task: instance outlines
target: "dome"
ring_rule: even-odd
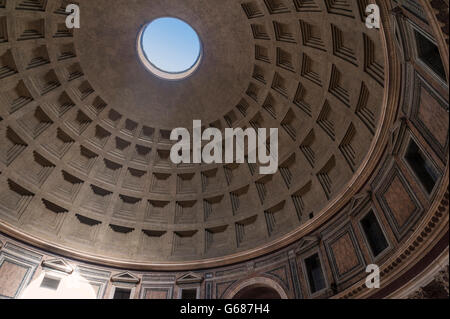
[[[138,271],[189,271],[234,265],[292,250],[306,259],[305,269],[317,262],[300,253],[312,244],[330,257],[330,279],[323,282],[329,288],[334,280],[341,292],[357,282],[353,275],[375,260],[374,251],[386,251],[384,262],[417,233],[418,227],[443,203],[448,213],[448,129],[448,63],[448,35],[439,28],[435,8],[421,0],[416,7],[385,0],[381,5],[381,28],[369,28],[366,21],[368,1],[236,0],[231,1],[183,0],[79,1],[81,28],[67,29],[66,1],[0,1],[0,233],[38,249],[62,257],[105,266]],[[173,163],[169,154],[176,141],[170,139],[173,129],[184,128],[193,133],[193,121],[201,121],[203,129],[278,129],[278,163],[276,174],[260,174],[261,163],[251,163],[246,152],[244,163]],[[188,25],[198,38],[198,53],[187,67],[176,70],[164,69],[154,63],[143,43],[146,31],[156,20],[169,17]],[[448,215],[436,217],[442,223],[448,227]],[[276,296],[292,296],[281,292],[283,285],[278,284]],[[351,284],[338,285],[351,277]]]

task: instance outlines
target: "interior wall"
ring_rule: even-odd
[[[268,255],[228,266],[187,272],[183,271],[162,272],[139,269],[125,269],[92,264],[52,253],[16,240],[0,232],[0,298],[34,297],[29,291],[35,291],[47,272],[52,272],[66,280],[60,289],[70,291],[72,285],[83,285],[83,297],[111,298],[116,288],[120,287],[132,290],[131,298],[180,298],[182,288],[197,289],[199,299],[223,298],[242,282],[259,277],[265,277],[277,283],[289,298],[382,298],[402,289],[408,282],[423,274],[427,265],[448,248],[448,205],[449,201],[448,184],[448,66],[446,70],[447,79],[442,79],[418,57],[413,30],[418,30],[433,39],[434,29],[429,21],[424,21],[421,12],[413,11],[405,5],[398,8],[397,1],[389,1],[387,5],[394,13],[389,19],[392,35],[396,40],[392,53],[400,59],[398,71],[402,76],[401,86],[394,88],[402,92],[398,102],[395,119],[390,125],[389,144],[369,181],[354,198],[328,221],[305,237],[290,245]],[[436,185],[429,191],[404,157],[412,140],[432,164],[437,175]],[[389,245],[380,256],[373,256],[361,225],[361,219],[370,211],[374,212]],[[312,292],[304,260],[314,254],[318,254],[326,286],[319,291]],[[366,268],[370,264],[380,265],[383,286],[376,291],[365,288]],[[260,288],[259,292],[241,291],[254,296],[270,292]],[[0,164],[0,174],[7,166]],[[448,33],[442,36],[448,40]]]

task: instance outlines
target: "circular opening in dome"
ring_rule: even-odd
[[[171,80],[178,80],[183,79],[191,75],[198,67],[200,63],[202,55],[202,47],[200,39],[196,31],[188,24],[180,19],[168,17],[156,19],[144,26],[139,35],[138,40],[138,51],[140,58],[143,63],[152,73],[161,78]]]

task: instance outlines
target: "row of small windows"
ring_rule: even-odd
[[[361,221],[361,225],[373,255],[375,257],[379,256],[388,246],[388,242],[376,217],[372,209]],[[326,282],[322,267],[321,261],[318,252],[304,260],[310,290],[312,294],[320,291],[326,288]],[[60,279],[45,276],[39,287],[47,289],[57,290],[60,282]],[[113,299],[130,299],[132,290],[127,288],[116,287],[113,294]],[[197,299],[197,289],[181,289],[181,299],[192,300]]]
[[[406,150],[404,157],[414,173],[429,195],[432,193],[439,179],[439,175],[435,167],[429,158],[424,153],[413,139],[411,139]],[[389,247],[389,243],[379,222],[373,210],[371,210],[361,219],[360,224],[373,257],[377,258]],[[317,253],[304,260],[306,270],[309,283],[309,287],[312,294],[320,291],[326,288],[326,283],[319,255]]]
[[[389,246],[388,242],[374,212],[371,209],[361,220],[361,226],[368,243],[373,256],[375,258],[381,255]],[[320,258],[319,254],[317,253],[304,260],[307,275],[311,294],[314,294],[326,288],[326,282]]]
[[[439,176],[431,161],[427,158],[416,143],[411,138],[405,154],[405,159],[420,181],[428,193],[432,192],[437,182]],[[378,257],[389,247],[389,243],[379,222],[373,210],[370,210],[360,221],[361,226],[371,252],[374,258]],[[310,291],[313,294],[326,288],[326,282],[319,254],[316,253],[304,260]],[[182,299],[197,299],[197,289],[182,289]],[[126,299],[129,299],[129,291]]]
[[[46,275],[43,279],[40,285],[40,288],[56,291],[58,290],[61,280],[60,278],[56,278]],[[131,299],[132,289],[120,287],[115,287],[112,299]],[[198,295],[198,289],[181,289],[181,299],[189,300],[193,300],[197,299]]]
[[[116,288],[114,292],[113,299],[130,299],[131,297],[131,289],[123,288]],[[197,289],[182,289],[181,294],[181,299],[189,300],[193,300],[197,299]]]

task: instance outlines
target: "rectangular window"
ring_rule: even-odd
[[[418,54],[419,59],[424,63],[430,68],[442,79],[446,82],[446,77],[445,70],[443,65],[438,47],[431,41],[421,33],[415,30],[414,31],[415,35]]]
[[[113,299],[130,299],[131,295],[131,291],[130,289],[120,288],[116,288],[115,290]]]
[[[405,155],[405,159],[421,183],[429,194],[432,192],[438,180],[438,174],[434,166],[431,162],[423,153],[415,142],[411,140]]]
[[[305,259],[305,263],[307,274],[309,281],[311,293],[318,292],[326,287],[324,275],[322,270],[320,258],[318,254],[314,254],[314,255]]]
[[[388,246],[388,243],[379,223],[373,211],[370,211],[361,221],[361,223],[363,230],[372,252],[375,257],[379,256]]]
[[[193,300],[197,299],[197,289],[182,289],[182,294],[181,299],[189,300]]]
[[[58,288],[60,283],[60,279],[57,279],[45,276],[41,283],[40,287],[43,288],[54,290],[56,291]]]

